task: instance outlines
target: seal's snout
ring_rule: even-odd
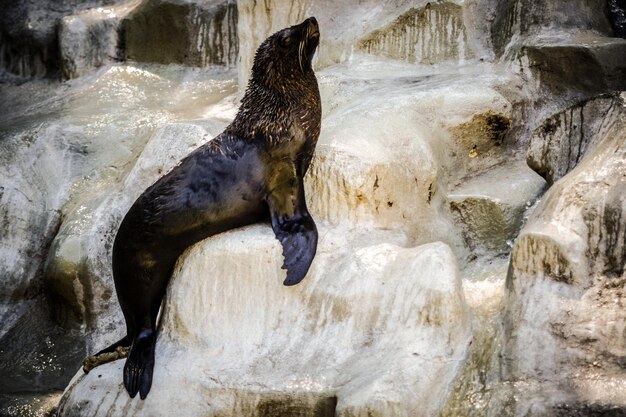
[[[320,34],[319,31],[319,26],[317,21],[315,17],[311,17],[307,19],[303,22],[307,25],[307,33],[308,37],[313,38],[317,37],[318,39]]]

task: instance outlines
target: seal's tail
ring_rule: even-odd
[[[156,341],[156,330],[152,329],[143,329],[134,339],[127,359],[124,368],[124,385],[130,396],[134,398],[139,391],[141,400],[145,399],[151,387],[154,367],[154,357]]]

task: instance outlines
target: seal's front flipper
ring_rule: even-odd
[[[283,284],[288,286],[297,284],[304,278],[316,253],[318,237],[317,228],[306,207],[302,178],[297,175],[293,164],[285,163],[276,170],[270,181],[269,193],[267,199],[271,215],[272,228],[283,249],[284,262],[282,268],[287,270],[287,276]]]
[[[139,391],[141,400],[145,399],[151,387],[154,365],[154,357],[156,341],[156,330],[145,329],[134,340],[129,354],[124,367],[124,374],[123,378],[125,388],[133,399]]]
[[[281,242],[283,249],[284,262],[282,268],[287,270],[287,276],[283,283],[288,286],[297,284],[304,278],[310,266],[316,252],[317,242],[318,236],[316,226],[308,212],[288,217],[283,217],[272,213],[272,226],[278,240]]]

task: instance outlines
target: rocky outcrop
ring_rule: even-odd
[[[371,243],[398,239],[382,232],[320,228],[321,241],[315,263],[306,280],[310,284],[287,289],[281,286],[280,247],[267,224],[218,236],[193,247],[180,262],[168,291],[163,320],[163,336],[159,340],[157,358],[165,358],[176,352],[175,359],[159,361],[151,394],[144,402],[131,401],[119,383],[121,362],[105,365],[84,376],[81,370],[75,381],[75,386],[62,402],[59,415],[98,415],[103,412],[119,413],[125,410],[135,415],[167,415],[174,396],[185,396],[185,415],[240,415],[261,416],[281,410],[292,410],[300,415],[386,416],[392,409],[395,415],[429,416],[437,410],[469,341],[468,316],[453,253],[445,244],[437,243],[406,249],[387,243]],[[172,387],[193,387],[194,395],[172,393]],[[236,313],[231,308],[233,302],[238,305]]]
[[[63,76],[68,79],[83,76],[106,64],[123,60],[125,51],[124,45],[125,41],[122,29],[122,21],[138,4],[139,0],[134,0],[117,6],[101,7],[84,10],[78,13],[62,18],[59,26],[59,45],[61,57],[61,65]]]
[[[3,348],[0,357],[3,381],[0,385],[0,414],[6,414],[27,402],[45,402],[36,393],[62,389],[85,353],[106,343],[122,321],[111,284],[109,252],[115,226],[136,195],[200,142],[204,134],[219,132],[230,115],[227,110],[212,109],[206,113],[207,106],[235,92],[231,73],[217,70],[189,72],[161,67],[147,71],[137,67],[115,66],[96,77],[86,77],[69,85],[55,85],[40,80],[18,86],[2,85],[0,144],[0,171],[2,227],[0,231],[0,270],[4,279],[0,295],[0,337]],[[206,114],[207,121],[165,128],[150,139],[157,126],[180,118],[191,119]],[[147,151],[150,159],[135,165],[136,159]],[[126,178],[132,169],[131,184],[119,184],[120,178]],[[190,91],[203,96],[195,100],[188,99]],[[146,141],[156,145],[146,148]]]
[[[462,60],[470,58],[473,54],[468,45],[466,30],[464,24],[462,6],[449,2],[428,3],[420,8],[413,8],[406,12],[384,27],[376,30],[363,37],[359,42],[359,48],[369,53],[380,54],[397,59],[424,64],[433,64],[449,60]]]
[[[517,240],[512,254],[510,272],[507,280],[508,304],[505,317],[507,378],[520,384],[530,383],[528,390],[524,390],[516,409],[528,409],[531,415],[560,415],[580,413],[594,408],[626,410],[624,391],[626,379],[623,369],[623,360],[626,349],[623,332],[626,320],[623,314],[626,254],[626,143],[623,136],[626,128],[623,107],[619,104],[615,121],[588,151],[577,167],[557,182],[546,194]],[[530,402],[542,404],[530,408]]]
[[[59,44],[58,24],[62,18],[85,9],[101,6],[111,6],[115,4],[116,0],[93,0],[86,2],[74,0],[46,1],[26,0],[8,0],[3,3],[3,12],[0,18],[0,66],[8,71],[21,77],[27,77],[58,76],[61,68]]]
[[[33,1],[21,2],[10,0],[5,6],[5,12],[0,19],[0,66],[10,72],[24,78],[61,75],[65,78],[76,78],[92,72],[103,65],[128,59],[141,62],[172,63],[201,67],[212,65],[235,66],[238,54],[237,21],[237,8],[234,0],[219,0],[208,2],[147,0],[123,0],[79,2],[70,0],[37,2]]]
[[[495,52],[499,55],[503,54],[511,41],[515,43],[526,37],[542,33],[548,33],[556,31],[569,31],[588,30],[604,36],[610,36],[612,32],[610,23],[607,17],[608,6],[606,0],[573,0],[566,3],[547,0],[506,0],[498,1],[494,13],[494,21],[490,31]]]
[[[461,185],[450,191],[447,197],[456,220],[463,233],[467,245],[474,255],[503,255],[508,253],[523,223],[526,210],[534,204],[537,199],[544,191],[545,183],[539,176],[527,167],[525,163],[500,165],[482,174],[467,180]]]
[[[618,119],[621,113],[622,101],[617,95],[608,95],[599,97],[580,103],[552,116],[544,121],[535,131],[531,137],[527,157],[528,165],[547,180],[551,185],[572,170],[578,164],[588,149],[597,143],[592,142],[604,137],[606,133]]]
[[[124,23],[124,31],[125,59],[142,62],[173,63],[195,66],[220,65],[234,66],[238,55],[237,28],[237,8],[234,0],[201,1],[195,2],[172,0],[147,0],[134,10]]]
[[[620,91],[626,89],[626,40],[601,36],[594,32],[585,33],[560,33],[545,35],[540,35],[528,39],[522,49],[521,53],[527,60],[528,68],[536,78],[541,87],[551,89],[555,95],[572,95],[580,99],[585,99],[609,91]]]
[[[55,314],[57,321],[69,324],[83,324],[90,328],[103,326],[103,321],[117,323],[121,320],[113,294],[110,265],[110,253],[116,229],[124,214],[140,193],[193,149],[220,132],[226,122],[214,117],[202,122],[166,125],[159,129],[154,126],[123,132],[116,138],[118,149],[110,153],[99,152],[98,160],[91,160],[87,169],[98,170],[101,174],[93,178],[74,179],[73,187],[76,191],[65,202],[62,210],[63,219],[51,244],[44,270],[44,281],[48,296],[54,299]],[[143,96],[133,103],[130,99],[126,105],[135,109],[129,119],[133,121],[156,122],[155,117],[170,121],[177,114],[190,114],[184,102],[180,108],[171,102],[170,112],[152,114],[145,106],[152,106],[157,97]],[[133,70],[112,69],[108,74],[101,76],[96,84],[90,86],[90,90],[104,91],[112,84],[125,87],[132,91],[144,80],[142,73],[133,78]],[[218,81],[221,76],[214,72],[215,82],[192,83],[188,88],[205,91],[204,101],[191,104],[193,112],[201,109],[194,106],[215,102],[233,90],[233,83],[229,79]],[[98,149],[98,139],[108,139],[108,129],[94,131],[88,141],[82,142],[82,146]],[[109,118],[116,113],[117,126],[124,128],[127,115],[122,107],[116,111],[108,111]],[[165,77],[162,81],[178,91],[184,90],[185,86],[178,83],[176,74],[168,74],[176,83],[176,88]],[[97,332],[87,343],[90,347],[99,345],[101,333]],[[162,92],[157,88],[154,93],[160,96]],[[116,105],[114,97],[110,105]]]
[[[70,80],[61,84],[41,80],[0,84],[0,214],[0,271],[5,278],[0,291],[0,415],[20,410],[48,410],[64,384],[75,374],[59,406],[59,415],[188,415],[492,416],[617,415],[624,412],[624,217],[624,109],[618,90],[624,88],[624,40],[612,36],[605,1],[451,1],[305,0],[229,1],[147,0],[112,4],[64,2],[48,16],[58,24],[60,64]],[[237,230],[198,243],[180,258],[163,308],[154,387],[146,401],[130,400],[121,384],[121,360],[82,374],[79,359],[118,339],[125,330],[111,281],[110,252],[118,222],[139,193],[197,146],[219,133],[237,111],[236,91],[245,87],[254,50],[268,34],[312,15],[320,21],[322,41],[315,64],[323,101],[322,133],[305,184],[310,209],[320,228],[320,247],[309,276],[298,287],[284,288],[280,248],[267,223]],[[3,36],[21,31],[10,1]],[[20,11],[37,9],[34,2],[25,2]]]

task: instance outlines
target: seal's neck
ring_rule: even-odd
[[[282,83],[270,85],[251,79],[249,83],[236,116],[227,130],[250,140],[256,140],[261,133],[269,143],[280,143],[288,139],[288,134],[297,123],[304,131],[306,137],[318,139],[321,114],[321,106],[318,85],[314,74],[312,70],[295,78],[285,78]]]

